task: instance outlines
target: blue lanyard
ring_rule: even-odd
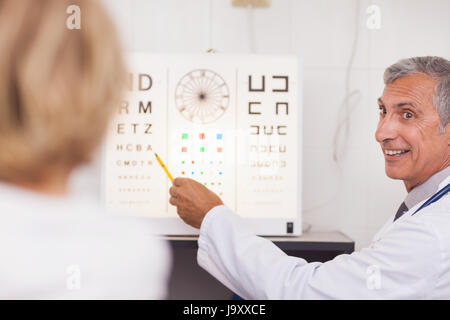
[[[422,209],[439,200],[448,193],[450,192],[450,182],[448,185],[435,194],[430,198],[418,209],[413,213],[413,215]]]

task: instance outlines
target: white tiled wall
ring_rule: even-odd
[[[293,53],[302,57],[304,64],[303,182],[304,220],[316,230],[338,229],[346,233],[356,241],[357,249],[366,246],[376,231],[397,208],[406,194],[401,182],[388,179],[384,173],[383,158],[374,137],[378,115],[376,101],[383,91],[382,75],[385,68],[399,59],[419,55],[437,55],[450,58],[450,0],[306,0],[272,0],[269,8],[258,9],[234,8],[229,0],[104,0],[119,28],[125,48],[132,51],[165,52],[203,52],[212,47],[220,52],[237,53],[255,52],[260,53]],[[339,165],[333,159],[333,142],[345,89],[346,68],[351,54],[356,26],[358,34],[356,52],[350,75],[350,90],[360,90],[359,100],[349,118],[349,136],[346,150]],[[98,198],[99,161],[74,176],[74,189],[87,178],[91,187],[82,191]],[[371,3],[381,7],[381,30],[368,30],[366,9]],[[248,22],[253,21],[252,29]]]

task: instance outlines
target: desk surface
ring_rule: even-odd
[[[313,231],[311,232],[307,232],[298,237],[262,237],[271,241],[283,250],[304,251],[341,251],[345,253],[350,253],[354,251],[354,241],[344,234],[338,231],[323,232]],[[164,239],[169,240],[173,247],[197,248],[197,242],[198,236],[164,236]]]

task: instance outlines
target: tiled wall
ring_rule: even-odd
[[[372,236],[397,209],[406,194],[402,182],[388,179],[384,173],[383,157],[374,137],[378,116],[376,100],[383,92],[382,74],[385,68],[401,58],[420,55],[437,55],[450,58],[450,0],[444,0],[311,0],[272,0],[270,8],[258,9],[234,8],[228,0],[104,0],[118,25],[125,49],[130,51],[167,52],[203,52],[212,47],[221,53],[290,53],[302,56],[304,65],[303,180],[303,199],[304,221],[312,225],[313,230],[341,230],[355,240],[357,249],[368,245]],[[89,196],[99,197],[100,164],[97,160],[92,166],[80,170],[73,180],[73,187]],[[333,143],[339,118],[349,118],[349,132],[347,146],[339,163],[333,161]],[[358,36],[353,66],[350,71],[350,90],[359,90],[359,99],[351,105],[354,111],[345,113],[341,107],[345,94],[345,81],[356,30]],[[381,8],[381,30],[369,30],[366,25],[367,16],[366,9],[373,3]],[[89,189],[80,186],[88,181]]]

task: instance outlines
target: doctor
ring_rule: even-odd
[[[200,229],[198,263],[230,289],[247,299],[450,299],[450,293],[450,171],[450,61],[437,57],[417,57],[399,61],[386,70],[384,76],[385,88],[378,102],[380,117],[375,136],[385,157],[385,171],[390,178],[403,180],[408,194],[398,210],[375,236],[369,247],[349,255],[345,254],[325,263],[308,263],[303,259],[286,255],[270,241],[254,235],[244,224],[241,218],[224,205],[219,197],[199,183],[189,179],[176,178],[170,192],[170,204],[177,206],[178,214],[187,224]]]

